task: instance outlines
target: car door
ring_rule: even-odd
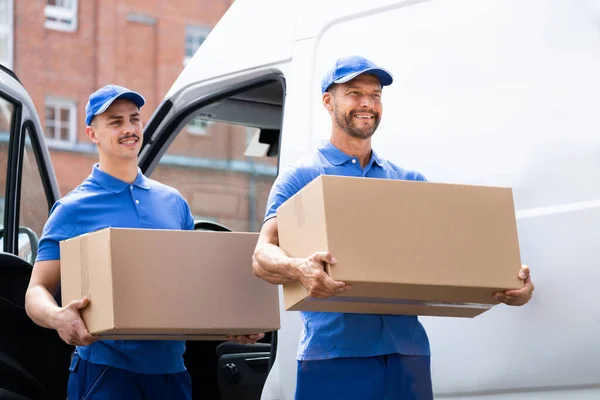
[[[26,314],[24,307],[24,298],[37,252],[39,238],[51,206],[58,196],[58,190],[38,118],[30,97],[12,72],[2,67],[0,71],[0,235],[1,250],[0,263],[0,399],[55,399],[66,398],[69,362],[73,349],[62,341],[55,331],[36,326]],[[55,297],[60,301],[60,293]]]
[[[179,190],[188,202],[196,221],[196,229],[226,230],[256,232],[260,230],[270,188],[277,175],[285,88],[282,70],[270,68],[259,69],[224,79],[189,84],[165,100],[150,120],[144,133],[144,143],[140,155],[140,167],[146,175]],[[273,364],[277,337],[275,332],[269,332],[261,343],[254,345],[239,345],[232,343],[188,341],[184,359],[192,378],[194,398],[233,399],[259,399],[270,368]]]

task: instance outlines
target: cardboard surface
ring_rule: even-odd
[[[325,270],[332,278],[352,285],[352,289],[344,294],[326,299],[309,298],[305,289],[299,282],[284,284],[284,300],[286,310],[471,317],[481,314],[498,303],[491,295],[497,291],[522,288],[524,283],[517,278],[521,264],[512,192],[510,188],[476,186],[321,175],[282,205],[277,212],[280,247],[292,257],[307,257],[318,251],[329,251],[339,261]]]
[[[63,305],[88,295],[91,303],[81,313],[89,332],[100,335],[102,339],[154,339],[219,340],[230,334],[250,334],[276,330],[280,328],[278,294],[277,287],[255,277],[252,270],[252,256],[258,235],[253,233],[127,229],[108,228],[61,242],[61,280]]]

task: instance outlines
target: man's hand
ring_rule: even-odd
[[[325,271],[325,264],[334,264],[338,261],[328,252],[318,252],[305,259],[299,259],[296,265],[297,273],[297,278],[307,290],[310,297],[319,298],[326,298],[334,296],[349,290],[352,287],[343,282],[333,280]]]
[[[532,297],[532,294],[535,288],[531,280],[530,273],[530,269],[525,265],[523,265],[519,273],[519,278],[524,281],[525,285],[522,289],[514,290],[509,290],[502,292],[498,292],[494,293],[494,298],[499,301],[508,305],[517,306],[521,306],[529,302]]]
[[[98,336],[90,334],[85,325],[81,317],[80,311],[89,304],[89,299],[85,296],[82,300],[72,301],[66,306],[61,308],[54,316],[52,322],[53,328],[57,330],[62,340],[71,345],[82,346],[87,346],[98,340]]]
[[[273,284],[283,284],[294,281],[300,281],[307,290],[310,297],[323,298],[332,297],[350,289],[350,285],[332,279],[325,271],[326,264],[336,264],[335,258],[329,252],[318,252],[307,258],[290,258],[279,246],[277,218],[272,218],[264,222],[253,257],[253,269],[255,276]]]
[[[233,335],[227,336],[227,340],[233,341],[242,344],[254,344],[265,336],[263,332],[258,334],[248,335]]]

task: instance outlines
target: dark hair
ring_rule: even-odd
[[[339,84],[333,83],[326,89],[325,93],[326,92],[331,92],[329,93],[333,92],[338,85]]]

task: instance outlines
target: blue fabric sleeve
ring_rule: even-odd
[[[194,230],[194,226],[195,222],[189,206],[186,200],[181,195],[180,199],[181,199],[183,214],[183,219],[182,217],[183,224],[182,229],[185,230]]]
[[[272,187],[268,197],[264,222],[276,216],[277,208],[283,204],[287,200],[299,191],[312,180],[318,176],[317,172],[302,168],[288,167],[277,177]]]
[[[36,261],[60,260],[60,241],[68,239],[79,235],[80,230],[76,213],[69,210],[69,207],[59,201],[57,201],[51,209],[49,218],[45,224],[39,244],[39,248]]]

